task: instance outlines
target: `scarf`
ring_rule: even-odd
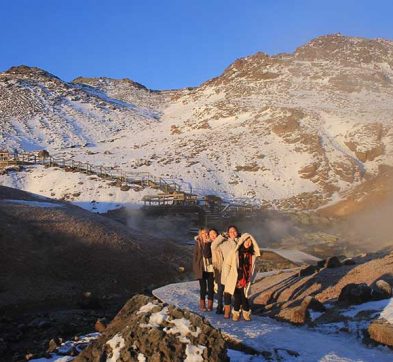
[[[205,243],[201,241],[202,245],[202,251],[203,257],[207,259],[211,259],[212,258],[211,243],[212,242]]]
[[[253,246],[246,248],[242,245],[241,245],[238,250],[239,263],[238,272],[237,284],[236,287],[239,288],[243,288],[250,282],[251,278],[252,261],[253,251]]]

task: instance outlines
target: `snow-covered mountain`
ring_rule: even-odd
[[[133,81],[104,78],[77,78],[74,82],[66,83],[44,71],[35,68],[15,67],[0,75],[0,147],[27,149],[45,148],[52,152],[103,165],[115,165],[127,171],[142,171],[178,179],[201,194],[215,193],[228,198],[243,197],[283,208],[315,208],[338,199],[358,185],[378,174],[381,165],[393,166],[393,42],[381,39],[374,40],[337,35],[320,36],[290,54],[270,56],[260,53],[237,60],[219,76],[195,88],[166,91],[152,91]]]

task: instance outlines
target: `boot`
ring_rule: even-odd
[[[213,300],[209,299],[208,300],[207,311],[212,311],[213,309]]]
[[[231,306],[229,305],[224,305],[224,317],[225,319],[229,319],[230,318]]]
[[[223,305],[217,305],[216,312],[216,314],[224,314],[224,310]]]
[[[207,311],[206,306],[206,304],[205,299],[200,299],[199,307],[200,311],[204,311],[203,312]]]
[[[240,317],[240,311],[237,311],[233,310],[232,313],[232,317],[233,321],[239,321]]]
[[[243,309],[242,315],[244,320],[247,321],[251,321],[251,313],[250,309],[249,311],[244,311]]]

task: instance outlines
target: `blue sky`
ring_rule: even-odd
[[[104,76],[116,78],[129,78],[154,89],[169,89],[197,85],[221,73],[235,59],[261,51],[271,54],[294,51],[297,47],[319,35],[340,32],[345,35],[393,39],[393,1],[389,0],[224,0],[138,0],[0,0],[0,7],[0,72],[14,65],[24,64],[43,68],[67,81],[79,76]]]

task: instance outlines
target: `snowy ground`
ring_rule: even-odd
[[[311,330],[305,327],[296,327],[275,321],[269,318],[254,316],[251,322],[238,322],[228,321],[212,312],[204,314],[210,323],[226,334],[259,351],[270,351],[277,357],[281,357],[285,361],[297,361],[312,362],[319,361],[328,362],[344,361],[348,362],[357,361],[391,362],[393,358],[393,352],[387,348],[382,347],[374,348],[368,348],[354,337],[343,334],[327,334]],[[174,304],[182,308],[186,308],[198,313],[199,285],[196,281],[168,285],[153,291],[154,296],[167,303]],[[235,353],[231,360],[238,361],[244,361],[244,356],[238,358]],[[286,350],[299,352],[299,357],[289,355]],[[390,309],[385,309],[383,313],[391,313]],[[389,304],[393,310],[393,303]]]
[[[353,336],[339,332],[337,328],[312,330],[305,327],[294,327],[288,324],[275,321],[269,318],[254,316],[251,322],[236,322],[224,320],[222,315],[218,316],[214,313],[205,313],[204,315],[211,324],[227,335],[260,352],[266,351],[271,352],[274,360],[290,362],[292,361],[311,362],[319,361],[324,362],[391,362],[393,358],[393,352],[385,347],[368,348],[362,344]],[[168,285],[153,291],[154,295],[162,301],[199,313],[197,303],[199,296],[199,287],[196,281]],[[70,362],[75,358],[67,355],[71,350],[76,349],[79,353],[90,342],[99,337],[98,332],[81,337],[76,341],[68,341],[63,343],[57,353],[53,353],[50,358],[33,359],[34,362]],[[360,312],[368,310],[375,310],[380,317],[393,322],[393,298],[390,299],[367,303],[352,307],[341,313],[353,317]],[[249,362],[266,361],[261,355],[255,356],[229,349],[228,354],[232,362]],[[165,315],[161,312],[153,314],[150,323],[160,322]],[[185,326],[176,324],[176,328],[180,331],[189,330]],[[151,309],[152,305],[147,305],[141,308],[141,312],[145,312]]]
[[[131,189],[127,191],[121,191],[119,187],[110,185],[110,181],[100,179],[95,176],[91,176],[81,173],[66,172],[58,168],[45,168],[42,166],[29,166],[22,172],[11,172],[6,175],[0,175],[0,185],[6,186],[48,197],[68,201],[91,212],[104,213],[110,210],[122,207],[133,208],[138,207],[142,205],[142,197],[147,194],[154,195],[158,191],[151,189],[147,189],[139,191]]]
[[[52,353],[50,358],[41,358],[29,360],[36,362],[67,362],[71,361],[76,357],[69,356],[68,354],[75,350],[79,353],[91,342],[98,338],[100,335],[100,333],[92,333],[82,336],[76,341],[67,341],[61,344],[58,350],[58,353]]]

